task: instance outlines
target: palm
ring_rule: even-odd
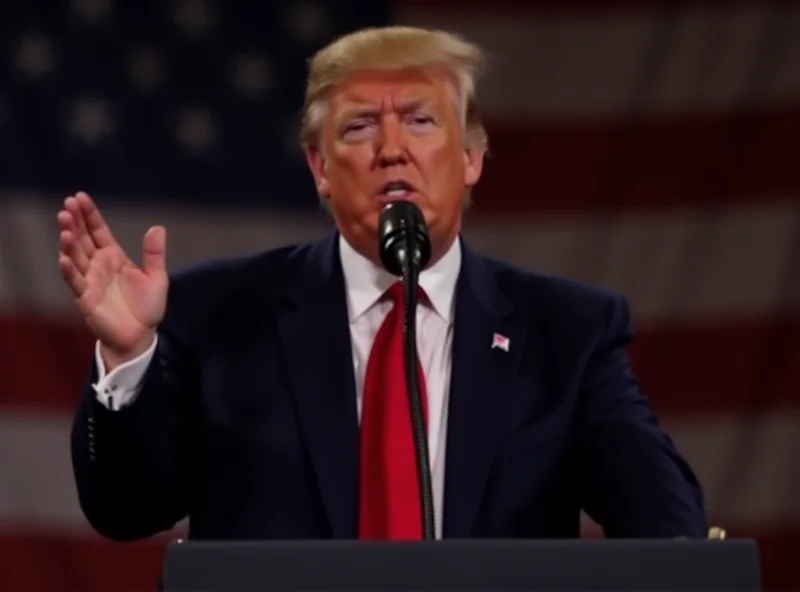
[[[165,312],[168,282],[165,266],[165,229],[153,226],[145,235],[143,241],[142,266],[137,266],[120,247],[91,198],[86,193],[80,193],[65,200],[65,210],[59,212],[58,218],[61,228],[59,264],[62,275],[73,292],[79,308],[96,337],[111,351],[128,356],[147,346],[143,342],[150,340]]]
[[[129,349],[139,342],[147,331],[156,327],[164,313],[166,294],[165,278],[149,275],[127,258],[118,246],[110,246],[98,250],[93,257],[86,275],[87,290],[78,298],[79,306],[90,327],[101,341],[114,344],[121,349]]]

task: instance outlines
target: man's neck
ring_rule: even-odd
[[[398,278],[387,271],[379,264],[357,251],[340,233],[339,242],[340,256],[348,294],[348,306],[351,320],[360,315],[380,297]],[[461,246],[458,240],[451,242],[448,249],[440,254],[434,262],[433,258],[420,274],[419,285],[425,290],[438,313],[445,318],[450,318],[454,291],[461,265]]]

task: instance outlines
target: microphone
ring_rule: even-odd
[[[418,275],[419,271],[429,262],[431,251],[429,234],[423,215],[417,206],[408,201],[389,202],[383,209],[379,218],[379,247],[381,260],[386,269],[394,275],[404,277],[411,274]]]
[[[430,238],[424,218],[417,206],[408,201],[396,201],[386,205],[381,212],[379,219],[379,253],[382,264],[391,273],[402,278],[405,293],[404,320],[404,367],[408,393],[422,511],[423,539],[435,540],[435,518],[427,435],[424,418],[417,371],[418,365],[416,335],[416,316],[418,281],[419,273],[430,260],[431,252]]]

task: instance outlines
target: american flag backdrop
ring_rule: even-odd
[[[491,154],[464,232],[475,248],[527,268],[566,275],[624,293],[630,300],[637,333],[631,352],[644,391],[704,483],[711,522],[726,527],[729,537],[758,537],[768,589],[800,589],[800,23],[799,2],[608,0],[405,0],[275,0],[7,0],[0,11],[0,590],[128,591],[152,589],[166,538],[127,544],[107,542],[90,531],[77,506],[68,446],[71,417],[92,353],[92,343],[58,274],[56,213],[64,196],[85,189],[96,198],[121,243],[137,257],[145,229],[156,222],[168,226],[168,260],[172,270],[201,259],[250,252],[318,236],[331,222],[320,209],[297,142],[306,58],[334,35],[362,26],[395,22],[440,26],[464,33],[490,50],[490,69],[478,92],[490,136]]]

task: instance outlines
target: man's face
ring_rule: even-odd
[[[442,255],[459,233],[466,188],[474,185],[480,177],[483,155],[482,150],[466,148],[459,106],[450,80],[443,71],[415,69],[401,72],[363,73],[352,76],[331,93],[322,130],[319,150],[309,152],[307,156],[320,195],[327,200],[340,232],[360,253],[378,262],[377,237],[379,214],[387,202],[400,199],[410,200],[420,209],[428,225],[432,243],[432,263]]]

